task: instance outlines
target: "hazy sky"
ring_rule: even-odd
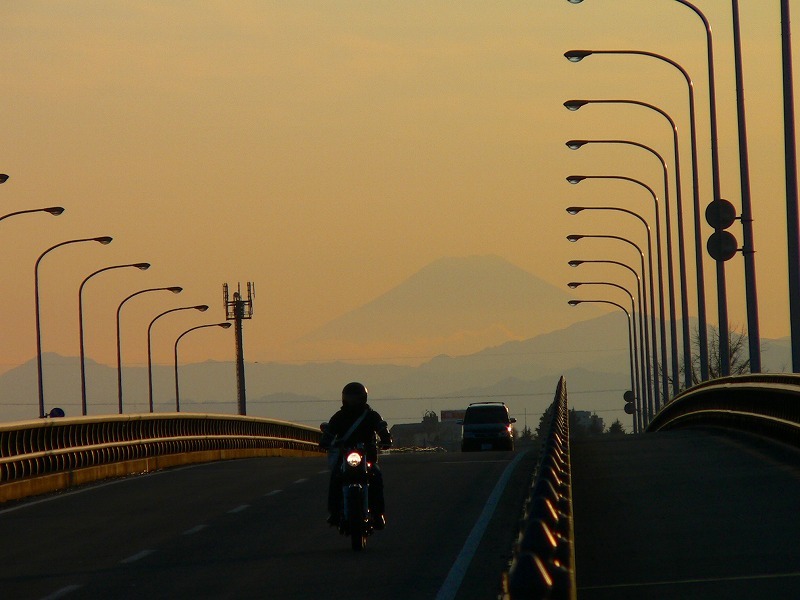
[[[566,175],[624,175],[645,181],[663,195],[662,169],[651,155],[630,146],[597,144],[575,152],[563,145],[570,138],[633,140],[656,148],[674,169],[672,134],[663,117],[637,106],[591,105],[571,114],[561,104],[569,98],[633,99],[656,104],[673,116],[680,130],[684,205],[691,206],[687,85],[675,69],[652,58],[598,55],[572,65],[561,56],[568,49],[638,49],[667,55],[690,71],[697,95],[702,207],[711,199],[705,34],[700,19],[674,0],[587,0],[578,6],[557,0],[438,3],[425,2],[213,1],[5,0],[0,6],[1,129],[0,171],[12,176],[0,189],[0,214],[55,204],[67,208],[63,216],[21,215],[0,223],[4,292],[0,300],[0,371],[35,357],[33,265],[42,250],[67,239],[112,235],[112,245],[78,244],[53,251],[41,265],[43,349],[69,355],[78,354],[77,289],[84,276],[105,266],[149,260],[151,270],[119,269],[94,278],[84,289],[87,357],[115,364],[115,311],[122,298],[142,288],[182,285],[181,296],[155,292],[132,300],[122,312],[126,363],[144,363],[148,320],[168,308],[206,303],[213,309],[203,315],[187,310],[160,321],[154,361],[169,363],[174,336],[191,326],[223,320],[222,283],[256,282],[255,317],[244,326],[247,360],[334,359],[338,357],[292,355],[290,342],[388,290],[438,257],[494,253],[559,287],[574,279],[626,281],[625,275],[593,265],[570,270],[566,261],[576,258],[637,261],[628,249],[607,241],[566,242],[567,233],[622,234],[645,244],[641,226],[616,214],[566,215],[565,206],[618,204],[653,219],[653,200],[637,186],[616,180],[567,185]],[[778,1],[743,0],[741,7],[761,328],[766,337],[788,336],[788,308]],[[714,26],[723,196],[740,205],[729,0],[695,0]],[[233,359],[232,333],[210,328],[181,343],[185,360]],[[745,325],[742,258],[727,263],[731,323]],[[716,294],[711,260],[705,259],[709,321],[716,323]],[[697,314],[693,285],[689,312]],[[582,309],[565,306],[580,321]],[[684,212],[688,236],[693,214]],[[739,223],[731,229],[742,241]]]

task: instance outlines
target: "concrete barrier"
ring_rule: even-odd
[[[0,502],[56,491],[100,480],[195,463],[263,456],[309,456],[322,454],[317,445],[321,434],[317,429],[284,421],[241,416],[176,413],[172,414],[116,415],[101,417],[39,420],[0,425]]]

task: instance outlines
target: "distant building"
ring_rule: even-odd
[[[588,411],[578,411],[573,409],[569,411],[570,417],[570,421],[571,435],[592,434],[590,435],[602,434],[605,430],[605,425],[604,420],[595,413]]]
[[[391,430],[394,446],[398,448],[405,447],[417,447],[424,448],[441,447],[449,451],[457,451],[460,446],[461,426],[457,421],[463,417],[464,410],[442,411],[442,417],[441,421],[434,411],[426,412],[421,423],[403,424],[394,425]]]

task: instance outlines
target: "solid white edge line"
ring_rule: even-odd
[[[19,499],[20,504],[4,509],[0,510],[0,515],[12,512],[29,507],[59,499],[68,496],[85,493],[105,487],[131,481],[133,477],[121,477],[110,480],[87,484],[84,486],[62,490],[39,499],[27,500],[24,498]],[[177,467],[136,475],[136,477],[146,477],[169,473],[211,465],[216,463],[202,463]]]
[[[679,585],[701,583],[716,583],[742,581],[777,579],[793,578],[800,577],[800,572],[791,572],[787,573],[783,573],[756,575],[749,575],[709,578],[700,578],[680,580],[671,580],[648,582],[580,586],[577,591],[641,588]]]
[[[495,509],[515,467],[522,458],[530,449],[518,454],[507,466],[488,499],[480,516],[474,526],[436,597],[436,600],[452,600],[456,596],[471,561],[487,528]]]

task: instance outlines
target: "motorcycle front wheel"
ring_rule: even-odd
[[[350,490],[349,503],[349,529],[351,540],[351,548],[355,551],[365,550],[367,537],[364,520],[361,508],[363,504],[361,497],[360,490],[354,488]]]

